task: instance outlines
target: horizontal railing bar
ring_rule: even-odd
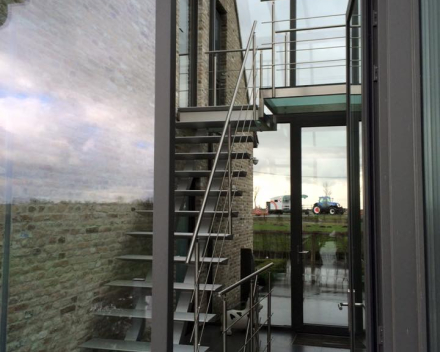
[[[275,71],[288,71],[293,70],[310,69],[328,68],[337,67],[346,67],[346,65],[329,65],[327,66],[322,66],[310,67],[292,68],[293,67],[286,69],[278,69]]]
[[[340,48],[346,48],[346,46],[344,44],[343,46],[339,46],[325,47],[312,48],[300,49],[287,50],[287,51],[288,52],[308,51],[315,50],[329,49]],[[277,53],[284,53],[286,52],[286,50],[279,50],[281,51],[277,51]],[[360,47],[350,47],[354,49],[358,48],[362,48]]]
[[[312,19],[323,18],[337,17],[346,16],[346,14],[336,14],[334,15],[328,15],[322,16],[308,17],[298,18],[281,20],[271,21],[267,21],[261,23],[263,24],[267,24],[284,22],[288,22],[295,21]]]
[[[206,51],[205,54],[214,54],[235,53],[244,52],[247,50],[245,49],[226,49],[224,50],[220,50]],[[255,50],[260,51],[270,50],[272,48],[258,48]]]
[[[235,288],[248,281],[259,274],[265,271],[274,265],[274,263],[269,263],[269,264],[263,267],[249,275],[233,284],[230,286],[224,289],[218,293],[219,296],[223,295],[229,292]]]
[[[189,53],[180,53],[179,56],[189,56]]]
[[[236,72],[240,72],[240,70],[218,70],[215,72],[220,73]],[[243,71],[252,71],[252,69],[246,69]],[[210,70],[207,72],[212,73],[215,71]]]
[[[216,87],[218,88],[209,88],[209,90],[233,90],[236,88],[231,87],[227,88],[223,87],[223,88]],[[247,87],[241,88],[238,88],[238,90],[246,90],[254,88],[251,86]]]
[[[275,32],[277,33],[282,33],[297,32],[313,30],[331,29],[334,28],[344,28],[347,26],[344,24],[342,25],[336,25],[317,27],[299,28],[288,29],[284,30],[279,30]]]
[[[301,40],[291,41],[286,42],[288,43],[294,43],[305,42],[318,41],[334,39],[346,39],[346,36],[338,36],[336,37],[321,38],[311,39]],[[282,42],[274,42],[273,44],[278,45],[284,45],[287,43],[284,41]],[[272,43],[264,43],[260,45],[270,45],[271,47]],[[362,39],[359,37],[352,37],[352,39]]]
[[[263,67],[284,66],[289,65],[291,66],[294,65],[306,64],[321,63],[331,62],[344,61],[347,59],[345,58],[343,58],[341,59],[324,60],[316,61],[302,62],[290,63],[272,64],[267,65],[263,65]]]

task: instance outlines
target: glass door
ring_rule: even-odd
[[[320,125],[305,127],[292,125],[292,147],[291,151],[292,175],[292,249],[292,326],[296,332],[313,333],[346,337],[338,340],[338,346],[348,348],[348,315],[346,310],[341,307],[340,303],[346,300],[350,277],[349,262],[347,177],[347,139],[345,126],[324,126]]]

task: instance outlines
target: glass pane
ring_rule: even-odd
[[[254,169],[254,254],[257,266],[263,266],[271,262],[275,263],[271,275],[273,291],[272,304],[273,317],[272,324],[279,326],[291,326],[291,263],[290,258],[291,244],[290,239],[291,233],[290,204],[290,125],[278,125],[278,131],[259,134],[260,146],[254,152],[258,162]],[[267,275],[261,278],[261,283],[267,290]],[[262,317],[266,315],[266,301],[263,301]]]
[[[348,253],[347,210],[346,133],[345,127],[302,128],[302,196],[303,200],[302,233],[302,248],[300,253],[303,257],[303,294],[304,324],[310,324],[340,326],[348,326],[347,310],[338,310],[338,303],[346,302],[349,276],[348,265]]]
[[[341,25],[338,27],[298,32],[296,38],[298,42],[296,47],[297,51],[296,62],[300,63],[305,62],[296,66],[297,70],[297,85],[313,85],[326,84],[345,83],[346,79],[345,62],[346,58],[345,47],[345,17],[348,1],[346,0],[317,0],[312,2],[307,0],[296,0],[297,6],[297,18],[302,19],[297,21],[297,28],[310,28],[336,26]]]
[[[2,313],[8,313],[7,351],[79,351],[79,346],[95,337],[123,340],[135,325],[126,318],[103,318],[95,313],[110,315],[115,309],[139,307],[148,315],[151,308],[149,294],[132,289],[134,280],[148,281],[151,264],[119,260],[122,255],[151,254],[151,240],[127,236],[128,231],[151,231],[152,217],[138,214],[137,210],[153,210],[154,100],[154,1],[102,0],[31,0],[9,8],[9,19],[0,29],[0,138],[0,179],[1,231],[3,235],[2,252],[11,269],[3,271]],[[149,334],[146,329],[143,340],[148,342]],[[117,284],[114,280],[127,280]]]
[[[187,107],[189,104],[189,81],[190,77],[189,75],[190,71],[189,67],[190,63],[190,0],[178,0],[178,14],[179,52],[179,107]]]

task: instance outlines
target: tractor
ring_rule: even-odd
[[[319,197],[319,201],[318,202],[314,204],[312,209],[314,214],[318,215],[319,214],[328,214],[333,215],[340,214],[344,214],[345,210],[339,203],[333,202],[333,200],[328,196],[321,196],[323,197]]]

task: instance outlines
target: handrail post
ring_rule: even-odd
[[[252,78],[253,86],[253,119],[256,120],[256,105],[257,95],[256,76],[256,61],[257,49],[256,38],[256,34],[254,31],[253,36],[253,53],[252,64],[252,68],[253,80]]]
[[[276,82],[275,77],[275,63],[276,59],[275,46],[276,48],[275,41],[275,1],[272,1],[272,97],[275,97],[275,86]]]
[[[271,352],[271,314],[272,316],[271,307],[271,301],[272,297],[271,286],[271,272],[269,269],[268,276],[268,290],[269,288],[267,299],[268,299],[267,306],[267,316],[268,314],[267,321],[267,352]]]
[[[217,106],[217,55],[215,52],[213,60],[213,105],[216,106]]]
[[[195,243],[195,248],[194,252],[195,258],[195,278],[194,283],[195,281],[194,294],[194,352],[198,352],[199,346],[199,240],[197,239]]]
[[[263,86],[263,52],[261,49],[260,54],[260,83],[259,88],[260,86],[260,93],[261,95],[261,90]]]
[[[254,281],[253,278],[250,282],[250,304],[249,311],[250,331],[250,337],[251,335],[250,342],[250,348],[251,352],[254,352],[254,303]]]
[[[288,50],[287,52],[288,44],[288,35],[286,32],[285,37],[285,44],[284,42],[285,50],[285,55],[284,59],[285,63],[285,86],[288,87],[288,71],[289,73],[288,66]]]
[[[223,315],[222,326],[222,343],[223,345],[222,350],[223,352],[227,352],[227,307],[226,294],[222,295],[222,311]]]
[[[232,137],[231,133],[232,133],[231,123],[229,123],[228,130],[228,227],[229,235],[232,235],[232,156],[231,158],[232,150]]]

